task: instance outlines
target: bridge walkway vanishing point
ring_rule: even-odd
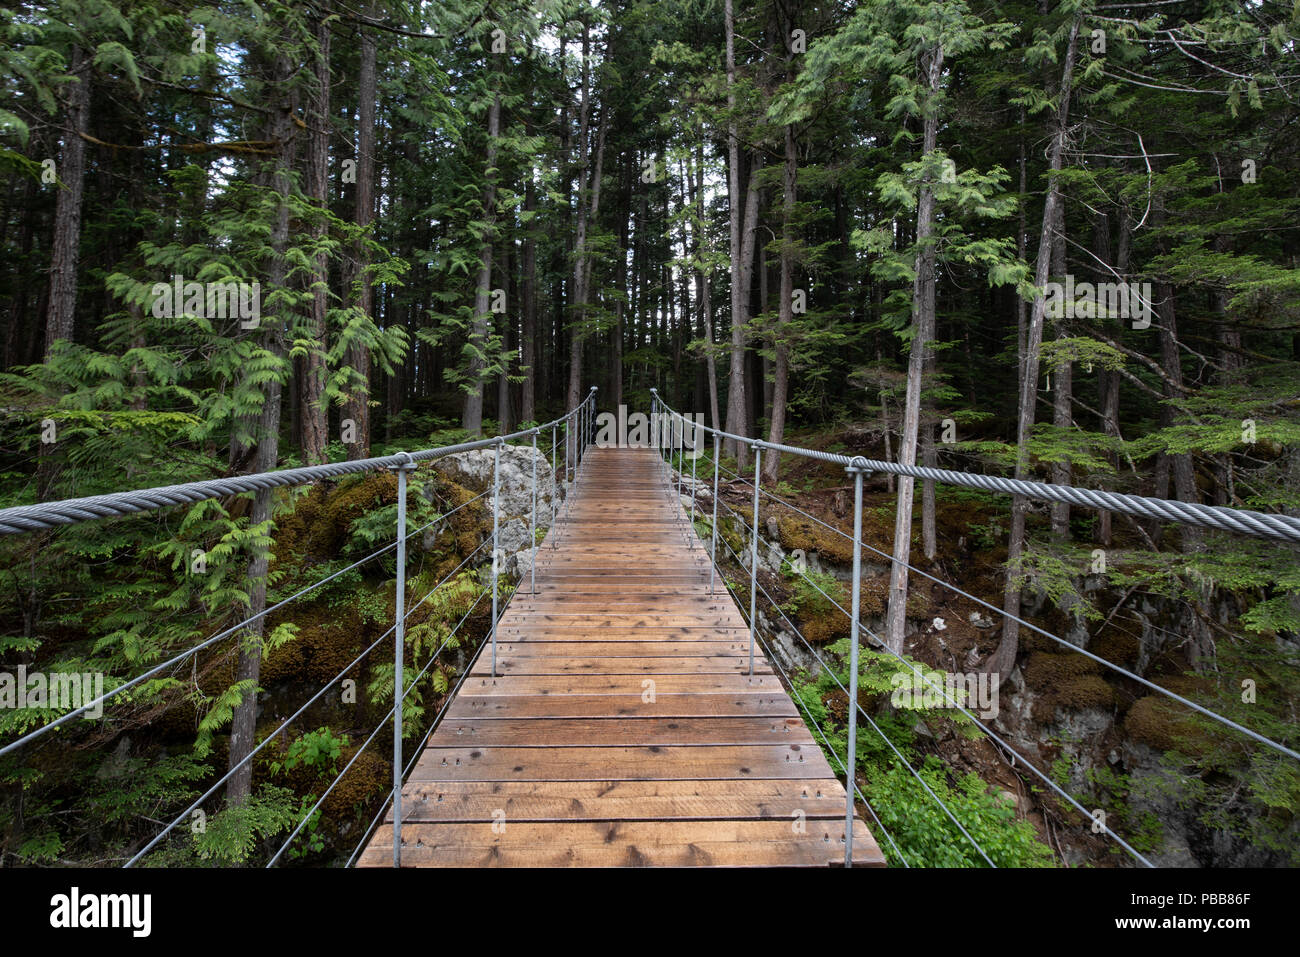
[[[846,792],[759,648],[751,663],[748,627],[719,577],[712,586],[708,550],[696,542],[679,499],[669,491],[655,450],[589,448],[570,505],[538,550],[535,595],[526,575],[497,625],[495,678],[491,642],[485,643],[443,721],[431,735],[402,790],[401,862],[405,866],[692,866],[844,865]],[[360,866],[393,866],[392,809],[358,860]],[[884,865],[884,857],[862,820],[853,820],[853,864]]]

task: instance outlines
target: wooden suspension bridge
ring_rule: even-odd
[[[711,577],[708,551],[697,543],[679,499],[664,481],[660,460],[653,449],[588,449],[570,505],[538,552],[535,594],[525,578],[499,620],[494,671],[491,644],[482,649],[440,725],[431,735],[402,790],[401,862],[405,866],[843,866],[845,857],[846,793],[760,648],[752,659],[748,626],[726,588]],[[393,862],[392,810],[358,859],[359,866],[390,867]],[[853,819],[853,864],[884,866],[884,856],[861,820]]]

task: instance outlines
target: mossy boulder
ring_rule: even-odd
[[[1029,655],[1022,668],[1022,673],[1026,687],[1035,695],[1034,715],[1037,720],[1047,723],[1053,721],[1057,711],[1110,710],[1117,706],[1116,690],[1099,673],[1100,665],[1084,656],[1067,652],[1060,654],[1036,651]]]

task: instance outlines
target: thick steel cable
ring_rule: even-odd
[[[266,865],[268,869],[273,866],[353,765],[363,752],[392,718],[396,710],[396,705],[394,705],[331,783]],[[402,696],[403,703],[412,694],[416,686],[423,678],[443,650],[486,595],[485,590],[476,599],[469,609],[447,636],[425,665],[407,687]]]
[[[1156,684],[1117,664],[1099,656],[970,593],[907,562],[900,562],[908,569],[972,601],[1013,621],[1138,683],[1149,689],[1247,736],[1290,757],[1300,760],[1300,753],[1293,749]],[[850,541],[851,536],[770,492],[761,492],[774,501]],[[850,614],[804,573],[799,573],[844,614]],[[893,562],[891,555],[863,541],[861,546]],[[742,484],[753,485],[737,473],[731,472]],[[736,512],[723,502],[724,507],[735,517]]]
[[[1117,512],[1145,518],[1176,522],[1300,544],[1300,519],[1284,515],[1177,501],[941,469],[905,465],[857,456],[847,456],[767,442],[714,429],[701,423],[698,427],[749,446],[789,453],[846,467],[850,465],[869,471],[889,473],[1046,501]],[[666,414],[682,417],[660,400]]]
[[[907,760],[899,750],[859,703],[855,701],[851,704],[866,720],[893,751],[898,758],[934,801],[939,806],[967,840],[992,868],[997,867],[980,845],[960,822],[951,810]],[[821,656],[817,654],[796,626],[756,578],[755,582],[772,607],[776,609],[791,627],[835,683],[848,696],[848,691]],[[744,564],[724,538],[723,543],[727,550],[742,568]],[[769,658],[780,667],[771,653],[769,647]],[[786,674],[783,668],[781,674]]]
[[[115,517],[236,494],[304,484],[322,479],[393,468],[404,464],[431,460],[462,452],[493,447],[500,443],[530,435],[531,429],[495,438],[393,455],[151,488],[0,509],[0,534],[15,534],[104,518]],[[553,423],[567,422],[595,398],[589,394],[582,404]]]
[[[63,724],[87,710],[95,707],[190,656],[230,636],[242,628],[280,608],[304,594],[348,572],[396,547],[397,542],[393,542],[340,570],[301,589],[292,595],[268,607],[262,611],[212,636],[104,694],[98,698],[23,736],[0,749],[1,756]]]

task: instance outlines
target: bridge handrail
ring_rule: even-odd
[[[1118,512],[1139,517],[1177,522],[1300,544],[1300,518],[1226,506],[1216,506],[1024,480],[984,474],[915,466],[801,448],[733,434],[697,422],[693,423],[667,405],[654,389],[650,389],[664,413],[682,419],[690,429],[698,429],[758,449],[789,453],[846,467],[852,466],[870,472],[882,472],[1047,501]]]
[[[596,386],[567,414],[545,423],[505,435],[453,445],[377,457],[21,506],[0,510],[0,534],[16,534],[202,501],[210,498],[298,485],[324,478],[381,470],[394,470],[398,479],[396,540],[212,636],[0,748],[0,756],[16,750],[257,621],[308,592],[396,548],[396,607],[394,624],[286,720],[226,771],[222,777],[124,864],[127,868],[139,862],[191,813],[390,635],[394,635],[394,706],[281,846],[267,866],[275,864],[359,755],[372,742],[390,718],[394,723],[393,789],[390,799],[394,808],[394,866],[400,866],[401,840],[400,793],[404,777],[402,727],[403,702],[467,619],[468,611],[409,685],[404,690],[403,657],[406,619],[488,544],[492,542],[492,617],[490,631],[494,675],[498,610],[500,478],[500,449],[513,439],[532,439],[532,512],[529,529],[534,566],[537,552],[537,436],[547,429],[552,429],[552,523],[555,518],[555,435],[562,425],[565,432],[565,481],[567,489],[571,470],[576,474],[594,429]],[[420,600],[405,609],[405,552],[408,539],[487,495],[492,492],[493,532]],[[492,487],[417,528],[409,531],[406,519],[407,475],[420,462],[487,447],[495,450]],[[480,595],[470,610],[477,607],[485,595]]]
[[[542,430],[567,423],[593,402],[596,389],[592,387],[588,395],[577,407],[557,419],[503,436],[391,455],[220,478],[173,485],[31,504],[0,509],[0,534],[16,534],[103,518],[114,517],[236,494],[299,485],[318,480],[365,472],[395,469],[412,462],[419,463],[462,452],[495,447],[502,443],[528,437]]]
[[[979,487],[992,486],[958,479],[993,479],[989,477],[936,469],[920,469],[875,461],[858,456],[843,456],[756,440],[704,426],[702,422],[691,422],[663,402],[653,388],[652,422],[660,415],[679,425],[680,434],[672,434],[663,463],[669,484],[676,475],[678,499],[682,498],[682,482],[686,479],[684,459],[672,464],[673,452],[686,449],[685,434],[687,429],[696,429],[713,434],[713,505],[711,567],[718,568],[718,516],[720,471],[726,471],[754,490],[752,524],[725,503],[720,503],[750,534],[750,605],[748,618],[752,662],[753,648],[757,636],[757,596],[760,591],[791,627],[813,656],[854,704],[848,711],[847,756],[841,764],[846,770],[846,782],[853,779],[848,770],[856,767],[856,727],[859,714],[882,736],[918,780],[925,784],[862,707],[857,695],[859,633],[864,632],[876,644],[904,665],[933,690],[941,694],[949,705],[958,709],[1003,750],[1013,755],[1018,752],[968,710],[947,691],[872,632],[860,617],[861,571],[861,551],[864,546],[886,558],[890,556],[862,541],[863,478],[879,465],[885,471]],[[845,688],[826,663],[758,580],[759,502],[762,494],[849,539],[852,544],[853,558],[851,611],[845,609],[805,574],[804,578],[850,620],[850,648],[849,687]],[[850,536],[761,488],[760,463],[763,450],[782,451],[841,465],[854,479],[854,533]],[[1104,664],[1152,689],[1177,701],[1290,757],[1300,759],[1299,752],[1167,690],[996,607],[903,561],[903,565],[973,600]],[[723,437],[743,442],[755,450],[754,477],[752,483],[736,472],[720,467],[719,443]],[[1178,514],[1171,515],[1175,520],[1290,540],[1285,530],[1288,523],[1300,525],[1290,517],[1244,512],[1249,516],[1261,519],[1282,519],[1284,534],[1279,534],[1269,524],[1249,523],[1243,527],[1232,521],[1198,519]],[[1030,482],[1010,482],[1011,488],[993,489],[1057,501],[1068,500],[1058,494],[1065,488]],[[1085,808],[1030,762],[1025,760],[1026,768],[1086,817],[1092,818]],[[696,460],[700,457],[700,444],[694,438],[690,446],[693,452],[690,482],[690,527],[695,525]],[[1151,862],[1100,820],[1101,830],[1140,863],[1150,868]],[[976,842],[932,791],[931,795],[983,857],[992,864]],[[1166,505],[1186,506],[1190,503],[1165,503],[1157,499],[1142,499],[1136,496],[1115,496],[1131,503],[1157,502]],[[846,828],[852,826],[854,786],[847,795]],[[745,562],[724,538],[721,543],[743,569]],[[846,866],[850,866],[852,849],[851,836],[846,832]],[[1211,511],[1239,516],[1244,510],[1214,507]],[[654,431],[657,439],[660,430],[656,424]],[[1139,509],[1135,514],[1150,514]],[[1069,489],[1073,492],[1088,492],[1084,490]]]

